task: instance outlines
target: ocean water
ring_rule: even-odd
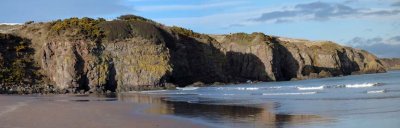
[[[149,108],[146,112],[174,117],[183,118],[196,122],[207,124],[211,127],[341,127],[391,127],[396,128],[400,127],[400,71],[391,71],[387,73],[358,75],[297,81],[277,82],[267,82],[251,84],[245,84],[229,85],[210,87],[195,87],[177,88],[177,90],[171,90],[149,91],[140,92],[140,98],[133,99],[127,95],[118,97],[121,100],[130,100],[149,104]]]

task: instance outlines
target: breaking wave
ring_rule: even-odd
[[[377,86],[381,86],[384,84],[382,83],[362,83],[360,84],[348,84],[338,85],[328,86],[324,86],[324,88],[365,88]]]
[[[324,86],[319,86],[315,87],[297,87],[298,90],[323,90],[324,88]]]
[[[380,83],[364,83],[362,84],[354,84],[344,85],[344,87],[349,88],[363,88],[377,86],[383,85]]]
[[[387,91],[385,90],[375,90],[371,91],[367,91],[367,93],[371,94],[378,93],[385,93]]]
[[[236,89],[240,90],[258,90],[260,88],[254,87],[240,87]]]
[[[182,87],[176,87],[177,90],[195,90],[199,88],[200,87],[186,87],[180,88]]]

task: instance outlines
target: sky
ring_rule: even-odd
[[[315,40],[328,40],[344,45],[364,49],[373,53],[379,57],[400,57],[400,0],[286,0],[0,0],[0,23],[22,23],[26,21],[48,21],[73,17],[90,17],[95,18],[102,17],[110,20],[120,15],[127,14],[133,14],[145,17],[169,26],[175,25],[190,29],[200,33],[215,34],[226,34],[240,32],[252,33],[253,32],[262,32],[268,35]]]

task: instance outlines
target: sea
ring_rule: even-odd
[[[400,128],[400,71],[390,71],[386,73],[357,75],[316,79],[293,81],[252,83],[202,87],[192,87],[178,88],[175,90],[162,90],[125,93],[118,96],[118,100],[147,104],[146,109],[142,110],[147,113],[162,115],[167,117],[184,119],[212,127],[220,127],[224,128],[239,127],[247,128],[252,127],[331,127],[345,128],[347,127],[390,128]]]

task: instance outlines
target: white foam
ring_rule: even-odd
[[[346,88],[363,88],[377,86],[380,84],[378,83],[365,83],[361,84],[353,84],[345,85]]]
[[[318,93],[316,92],[300,92],[298,93],[263,93],[263,95],[268,95],[272,96],[277,95],[309,95]]]
[[[246,90],[258,90],[260,88],[252,87],[248,87],[250,88],[246,88]]]
[[[275,86],[271,87],[268,88],[272,89],[279,89],[283,87],[281,86]]]
[[[185,90],[183,91],[188,90],[195,90],[199,88],[200,87],[186,87],[182,88],[180,87],[176,87],[177,90]]]
[[[319,86],[315,87],[297,87],[298,90],[323,90],[324,88],[324,86]]]
[[[385,93],[387,91],[385,90],[376,90],[372,91],[368,91],[366,92],[372,94],[375,93]]]
[[[254,90],[258,90],[260,88],[254,87],[239,87],[236,89],[241,90],[250,90],[250,91]]]

